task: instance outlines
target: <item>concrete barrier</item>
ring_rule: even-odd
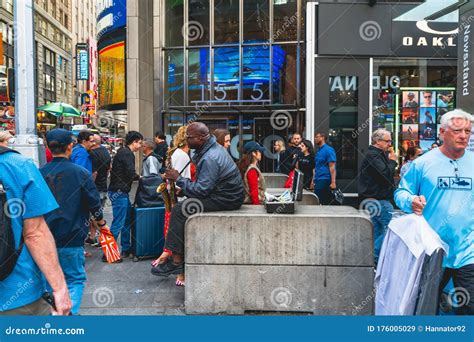
[[[284,174],[278,173],[263,173],[265,179],[266,187],[269,188],[283,188],[288,176]]]
[[[367,315],[373,313],[373,242],[372,225],[368,216],[351,207],[297,205],[296,214],[292,215],[266,214],[262,206],[244,206],[238,211],[201,213],[190,217],[186,224],[186,267],[185,308],[187,314],[233,314],[282,312],[307,313],[321,315]]]
[[[318,205],[320,204],[319,199],[315,193],[307,190],[303,190],[303,193],[302,200],[297,203],[300,205]],[[267,188],[266,191],[270,194],[275,195],[279,195],[290,189],[280,188]]]

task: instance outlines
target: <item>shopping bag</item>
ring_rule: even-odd
[[[113,235],[110,231],[110,230],[105,229],[101,229],[100,232],[100,237],[99,241],[101,245],[103,252],[106,257],[108,263],[112,263],[118,260],[120,260],[120,254],[118,246],[116,241]]]

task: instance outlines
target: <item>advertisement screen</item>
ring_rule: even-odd
[[[88,80],[89,78],[89,56],[88,45],[83,43],[80,43],[76,45],[76,76],[77,80]]]
[[[97,24],[97,35],[98,39],[107,33],[126,26],[126,0],[96,0]]]
[[[99,109],[124,109],[126,101],[125,67],[125,41],[119,41],[103,47],[99,48]]]

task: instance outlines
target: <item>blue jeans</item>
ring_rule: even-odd
[[[85,262],[84,247],[65,247],[63,248],[57,248],[59,262],[64,274],[72,304],[71,314],[78,316],[79,312],[86,280]],[[52,293],[52,290],[48,283],[47,290]]]
[[[373,224],[374,234],[374,255],[375,263],[377,263],[384,238],[390,221],[392,217],[393,207],[390,201],[386,200],[377,200],[380,205],[380,212],[376,215],[372,215],[371,218]]]
[[[318,197],[321,205],[328,205],[332,202],[332,197],[330,188],[331,180],[315,180],[314,183],[314,191],[315,193]]]
[[[118,238],[120,234],[122,252],[131,250],[130,217],[131,209],[131,205],[128,193],[110,192],[109,191],[108,195],[112,203],[113,215],[113,220],[110,228],[114,237],[118,242]]]

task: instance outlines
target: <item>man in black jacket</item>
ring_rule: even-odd
[[[111,172],[111,178],[108,190],[109,197],[112,203],[113,213],[113,221],[111,227],[111,231],[116,239],[121,235],[122,258],[127,258],[130,254],[131,245],[130,236],[130,219],[131,205],[129,195],[133,181],[139,179],[139,175],[135,172],[135,157],[134,153],[140,150],[143,139],[143,135],[136,131],[129,131],[125,139],[126,146],[119,149],[113,160]]]
[[[175,181],[177,186],[187,198],[185,201],[179,202],[172,209],[169,227],[165,248],[172,251],[172,261],[168,260],[152,269],[152,274],[159,276],[167,276],[171,274],[182,274],[184,261],[184,229],[187,218],[193,214],[200,212],[232,210],[239,209],[244,201],[244,189],[241,175],[236,165],[225,149],[216,142],[216,138],[210,135],[208,127],[201,122],[194,122],[188,126],[186,133],[187,142],[190,148],[196,150],[192,160],[196,167],[196,174],[197,180],[194,182],[179,175],[178,170],[166,170],[165,178]]]
[[[299,146],[302,141],[302,137],[300,133],[295,132],[290,139],[288,147],[282,154],[280,162],[280,172],[287,175],[294,169],[299,158],[304,157]]]
[[[154,150],[154,154],[158,157],[158,161],[163,165],[165,165],[164,163],[166,160],[168,148],[168,145],[166,141],[166,135],[161,131],[157,131],[155,134],[154,141],[156,145]]]
[[[362,200],[361,207],[367,210],[370,214],[374,229],[374,254],[375,262],[377,263],[380,251],[387,228],[392,216],[393,208],[391,201],[393,199],[394,187],[394,179],[395,169],[397,165],[397,157],[391,148],[392,142],[391,133],[385,129],[379,129],[372,133],[372,143],[362,163],[359,178],[359,195]]]

